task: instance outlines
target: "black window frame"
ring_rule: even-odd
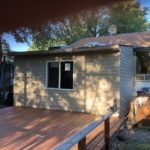
[[[136,53],[136,72],[135,81],[139,82],[138,81],[146,82],[148,81],[149,83],[150,79],[150,73],[148,70],[149,65],[148,67],[150,55],[150,51],[139,51],[137,52]],[[143,65],[144,63],[148,65],[145,65],[145,71],[143,71]],[[144,57],[146,58],[141,58]]]
[[[72,60],[64,60],[60,61],[47,61],[46,64],[46,86],[48,89],[61,90],[74,90],[74,80],[73,76],[74,70],[74,61]],[[69,62],[67,63],[72,63],[72,88],[62,88],[61,85],[61,67],[62,63],[63,63],[67,62],[65,63]],[[50,87],[48,81],[49,81],[48,77],[49,79],[49,64],[51,63],[58,63],[58,88],[56,87]]]
[[[149,58],[150,58],[149,54],[150,56],[150,51],[138,51],[140,52],[136,52],[136,74],[139,75],[150,75],[150,71],[148,70],[150,66],[149,67],[150,63],[149,65],[150,61]],[[146,58],[147,57],[145,60],[144,56],[144,54]],[[139,68],[140,66],[140,70]]]

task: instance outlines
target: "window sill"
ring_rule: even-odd
[[[70,91],[72,92],[76,90],[74,89],[65,89],[53,88],[47,88],[49,87],[45,88],[46,90],[59,91],[67,91],[65,92]]]
[[[136,80],[136,82],[150,82],[150,80]]]

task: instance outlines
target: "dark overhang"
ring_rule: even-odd
[[[57,49],[45,50],[35,51],[19,52],[11,52],[7,55],[11,56],[18,57],[35,56],[46,56],[57,55],[62,54],[60,55],[72,54],[72,55],[76,54],[81,55],[79,54],[94,53],[114,53],[119,52],[119,45],[109,45],[111,46],[107,46],[93,47],[83,47],[76,49],[69,48],[63,49]]]
[[[150,52],[150,46],[146,47],[138,47],[134,48],[134,52]]]

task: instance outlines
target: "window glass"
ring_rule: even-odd
[[[150,74],[150,52],[137,52],[136,55],[137,59],[136,66],[136,73],[139,74]]]
[[[136,80],[144,80],[145,76],[144,78],[144,75],[136,75]]]
[[[52,62],[48,63],[48,87],[53,88],[58,88],[59,86],[59,63],[57,62]]]
[[[63,62],[49,62],[48,65],[48,72],[47,79],[48,77],[47,82],[48,80],[47,86],[48,88],[69,89],[73,89],[73,62],[71,61],[67,61]]]
[[[145,80],[150,80],[150,75],[145,75]]]
[[[67,61],[65,62],[61,62],[61,83],[60,87],[64,89],[73,89],[73,62]]]

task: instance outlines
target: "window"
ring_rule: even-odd
[[[48,68],[46,69],[48,70],[47,73],[47,87],[49,88],[66,89],[73,89],[73,62],[71,61],[63,61],[61,62],[48,62],[47,65]]]
[[[140,52],[136,52],[136,81],[150,81],[150,52],[148,51],[138,51]]]
[[[61,83],[60,87],[64,89],[72,89],[73,87],[73,63],[71,62],[61,62],[61,82],[59,83]]]
[[[136,73],[139,74],[150,74],[150,52],[137,52],[136,55],[137,60],[136,63]]]
[[[59,86],[59,63],[57,62],[50,62],[52,63],[48,63],[48,87],[53,88],[58,88]]]

